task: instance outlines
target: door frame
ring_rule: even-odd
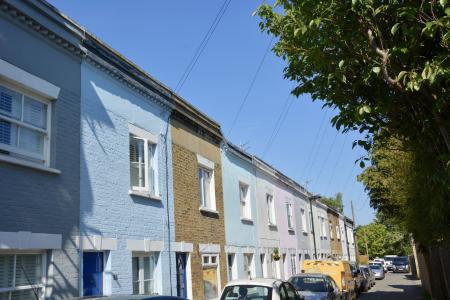
[[[107,281],[106,276],[105,276],[109,254],[105,251],[97,251],[91,250],[93,251],[87,250],[89,251],[82,251],[82,272],[81,281],[83,286],[80,290],[80,293],[81,291],[83,297],[85,297],[84,292],[84,253],[102,253],[102,266],[103,264],[102,273],[102,294],[97,296],[105,296],[109,294],[104,292],[107,291],[106,286],[107,288],[106,281]]]

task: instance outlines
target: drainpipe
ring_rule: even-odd
[[[168,245],[169,267],[169,274],[170,278],[169,282],[170,286],[170,293],[171,297],[173,294],[172,279],[172,275],[171,252],[171,238],[170,221],[169,198],[169,167],[168,158],[169,154],[168,152],[169,142],[168,135],[170,124],[171,116],[171,112],[168,117],[165,135],[165,158],[166,172],[165,176],[166,186],[166,208],[167,218],[168,240]]]
[[[316,239],[315,232],[314,219],[312,205],[312,201],[314,201],[319,199],[322,197],[315,195],[317,196],[313,196],[309,197],[310,207],[311,215],[311,219],[312,229],[313,237],[314,247],[315,259],[318,259],[317,254]]]

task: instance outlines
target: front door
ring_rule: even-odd
[[[83,296],[103,296],[103,252],[83,252]]]
[[[185,298],[187,298],[186,277],[186,254],[184,253],[176,253],[177,276],[177,296]]]

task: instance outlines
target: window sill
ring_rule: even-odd
[[[306,231],[302,231],[303,236],[304,235],[308,235],[308,232]]]
[[[218,215],[219,215],[219,212],[213,209],[206,207],[201,206],[200,208],[199,206],[199,211],[202,212]]]
[[[276,224],[272,224],[270,223],[269,222],[268,227],[272,229],[277,229],[277,225]]]
[[[253,220],[249,218],[241,217],[240,219],[242,223],[253,224],[254,224],[254,221]]]
[[[147,192],[133,190],[129,190],[129,195],[131,196],[135,196],[149,199],[153,200],[162,201],[162,197],[158,195],[153,195]]]
[[[57,169],[52,168],[42,165],[31,162],[30,162],[5,155],[0,155],[0,161],[16,165],[20,165],[21,166],[26,167],[37,170],[55,174],[61,174],[61,171]]]
[[[294,233],[295,233],[295,229],[293,228],[288,228],[288,231]]]

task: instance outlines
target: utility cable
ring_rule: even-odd
[[[215,18],[209,28],[198,47],[194,55],[191,59],[183,74],[175,87],[175,92],[179,92],[185,83],[196,64],[214,33],[223,16],[228,8],[231,0],[225,0],[219,10]]]
[[[265,148],[264,149],[262,156],[263,159],[270,148],[275,141],[278,134],[280,130],[283,125],[286,118],[294,101],[293,95],[292,95],[290,91],[287,97],[277,120]],[[292,101],[289,101],[291,98],[292,97]]]
[[[237,112],[229,130],[228,135],[230,135],[235,125],[244,106],[253,87],[257,77],[262,67],[266,57],[270,49],[271,49],[274,38],[273,35],[269,43],[261,60],[260,61],[257,69],[250,84],[245,96],[242,101]]]
[[[327,127],[325,126],[323,126],[323,132],[319,131],[316,137],[316,139],[319,135],[320,137],[318,141],[318,144],[314,145],[317,146],[313,148],[312,154],[313,156],[309,165],[308,171],[307,171],[306,175],[306,179],[307,181],[313,168],[316,162],[317,157],[323,141],[326,131]],[[324,116],[322,121],[323,121],[322,125],[323,125],[327,122],[325,122],[326,118],[328,115],[328,111],[327,111]]]
[[[320,179],[326,164],[328,162],[330,155],[332,151],[337,137],[339,133],[339,131],[337,131],[334,137],[331,145],[325,159],[323,161],[322,165],[318,174],[317,180],[319,180]]]
[[[337,167],[341,160],[344,147],[346,143],[347,137],[348,139],[348,134],[346,134],[343,141],[338,157],[339,158],[337,158],[331,173],[331,176],[328,183],[326,191],[329,189],[333,179],[334,179],[335,172]]]

